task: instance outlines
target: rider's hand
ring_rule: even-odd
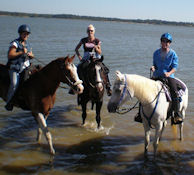
[[[26,47],[23,48],[23,53],[26,54],[27,54],[28,51]]]
[[[153,72],[155,71],[155,66],[153,66],[149,69]]]
[[[171,74],[168,72],[166,72],[164,73],[165,77],[170,77]]]

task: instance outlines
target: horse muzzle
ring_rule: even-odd
[[[73,91],[77,94],[79,94],[83,93],[84,88],[82,84],[78,84],[78,85],[72,87]]]

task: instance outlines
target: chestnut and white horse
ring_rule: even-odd
[[[168,102],[162,83],[159,81],[155,81],[139,75],[131,74],[123,74],[116,70],[116,79],[114,83],[113,92],[107,107],[109,112],[116,112],[119,107],[128,100],[135,97],[141,102],[141,113],[145,134],[145,144],[144,155],[146,156],[148,148],[150,141],[150,130],[152,127],[155,128],[155,138],[153,143],[154,151],[154,155],[155,157],[159,141],[162,135],[163,130],[167,123],[167,114],[170,107],[170,102]],[[185,90],[182,96],[182,101],[180,105],[180,110],[183,116],[183,120],[185,117],[185,112],[187,108],[188,102],[188,90],[185,84]],[[180,125],[180,139],[183,140],[183,121]]]
[[[37,141],[40,142],[42,133],[43,133],[49,145],[51,155],[56,153],[53,147],[52,138],[51,134],[49,131],[46,120],[50,112],[54,105],[56,97],[56,92],[61,82],[68,84],[71,87],[79,94],[83,92],[84,86],[83,88],[82,82],[79,78],[77,73],[77,69],[73,62],[75,55],[71,57],[68,56],[55,59],[40,70],[31,75],[29,79],[22,83],[18,89],[13,99],[14,106],[19,107],[25,110],[31,111],[34,117],[38,124]],[[9,85],[9,75],[7,67],[4,65],[0,64],[0,97],[6,102],[7,93]]]

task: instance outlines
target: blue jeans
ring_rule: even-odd
[[[15,92],[19,85],[20,75],[19,73],[12,69],[10,69],[9,72],[10,80],[10,84],[7,96],[7,101],[5,102],[9,103],[13,96]]]

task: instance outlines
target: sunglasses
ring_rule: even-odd
[[[95,30],[88,30],[88,32],[93,32]]]
[[[171,41],[166,39],[161,39],[161,42],[167,43],[171,43]]]

